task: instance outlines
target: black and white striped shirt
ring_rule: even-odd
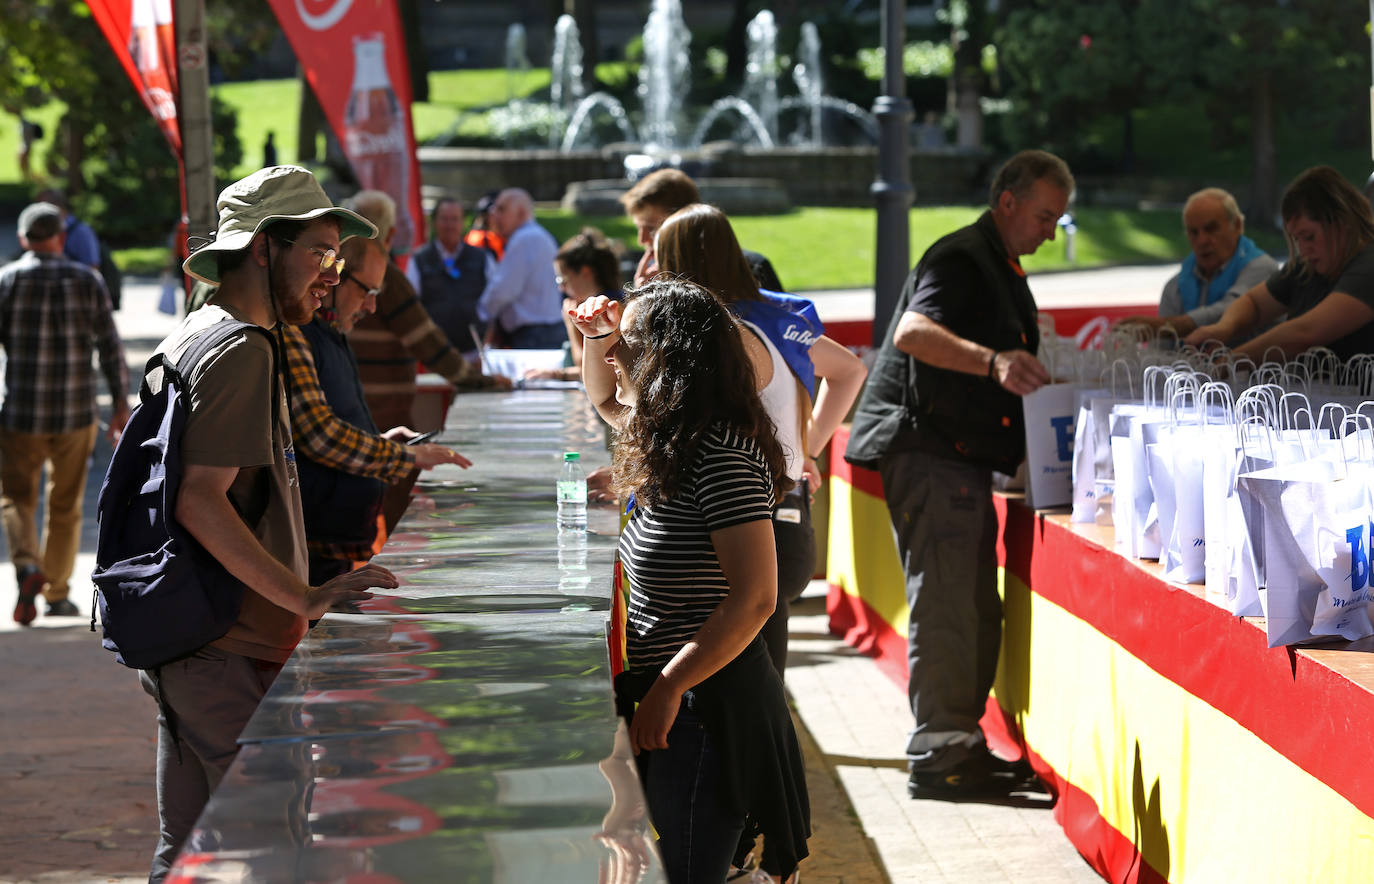
[[[689,473],[675,497],[652,508],[637,507],[620,540],[620,558],[631,589],[627,620],[627,649],[631,668],[659,668],[671,660],[704,623],[729,590],[710,538],[710,532],[771,517],[773,489],[771,475],[755,441],[719,424],[702,439]],[[775,555],[771,544],[758,554]]]

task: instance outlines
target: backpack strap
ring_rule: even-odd
[[[240,331],[260,334],[268,341],[271,352],[272,402],[276,403],[281,387],[279,349],[274,335],[256,324],[228,318],[215,323],[197,335],[190,345],[174,363],[166,353],[159,353],[150,358],[145,369],[144,382],[140,389],[141,400],[163,387],[169,378],[175,379],[180,389],[185,390],[191,374],[209,353]],[[231,497],[231,505],[250,529],[255,528],[266,513],[270,491],[270,480],[266,473],[260,473],[252,498],[260,503],[253,506],[251,512],[243,512]],[[150,382],[150,378],[156,378],[156,384]]]
[[[145,402],[162,390],[169,378],[175,378],[180,386],[184,387],[189,375],[208,353],[240,330],[252,329],[263,335],[272,343],[275,363],[276,346],[268,332],[255,324],[238,320],[229,319],[215,323],[197,335],[175,363],[166,352],[156,352],[146,361],[139,393],[141,402]]]

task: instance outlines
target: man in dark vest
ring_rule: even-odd
[[[453,347],[469,362],[479,361],[477,337],[485,334],[488,325],[478,317],[477,303],[487,284],[489,253],[484,249],[464,243],[464,216],[461,200],[445,195],[437,201],[431,215],[431,240],[413,253],[406,270],[406,276],[432,319],[445,333]]]
[[[979,723],[994,679],[1001,637],[1002,609],[997,587],[996,518],[991,499],[992,471],[1014,472],[1024,456],[1024,423],[1020,399],[1051,379],[1035,355],[1038,345],[1037,309],[1018,259],[1052,238],[1074,185],[1064,161],[1043,151],[1023,151],[997,172],[990,191],[990,208],[976,222],[935,242],[910,274],[855,415],[846,460],[879,471],[905,572],[908,619],[909,696],[915,723],[907,748],[911,797],[972,795],[1006,791],[1026,785],[1029,768],[1004,762],[989,752]]]
[[[402,481],[416,468],[427,470],[445,462],[467,467],[471,462],[450,448],[432,443],[405,445],[416,433],[403,425],[380,435],[365,402],[355,359],[345,337],[359,319],[374,310],[387,265],[386,256],[374,240],[357,238],[344,242],[341,253],[345,263],[338,283],[306,326],[283,328],[283,356],[288,370],[292,433],[297,452],[310,574],[322,581],[349,571],[370,559],[385,539],[380,510],[386,485]]]

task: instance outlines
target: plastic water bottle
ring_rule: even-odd
[[[576,452],[566,452],[564,456],[564,462],[556,486],[558,510],[557,522],[560,531],[585,531],[587,527],[586,500],[587,496],[587,487],[586,478],[580,464],[580,455]]]

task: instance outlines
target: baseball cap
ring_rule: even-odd
[[[220,193],[217,203],[219,222],[213,241],[195,250],[184,262],[183,269],[192,277],[211,284],[219,284],[217,253],[238,251],[247,248],[253,237],[271,223],[279,220],[310,221],[327,216],[335,217],[339,224],[341,241],[354,236],[375,237],[378,231],[373,224],[350,210],[334,206],[312,173],[299,166],[285,165],[263,168],[228,186]]]
[[[35,202],[25,207],[20,214],[18,222],[18,231],[21,236],[32,241],[46,240],[63,230],[63,220],[61,210],[54,204],[47,202]]]

